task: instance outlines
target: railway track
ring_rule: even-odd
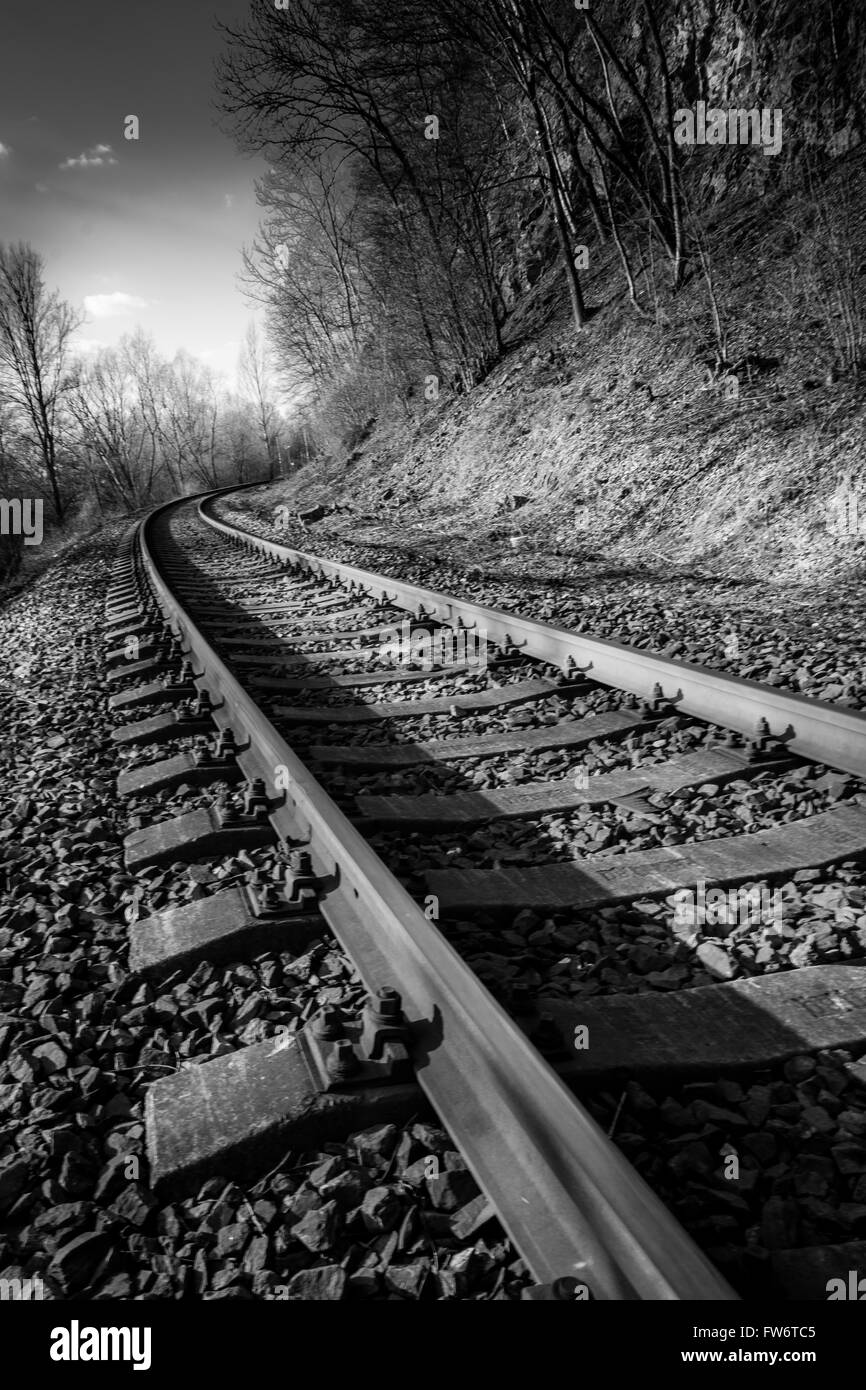
[[[272,843],[276,867],[178,907],[143,912],[131,926],[131,965],[156,978],[199,961],[251,958],[270,946],[300,952],[325,920],[364,983],[355,1013],[327,1007],[289,1031],[154,1083],[148,1097],[148,1142],[154,1183],[168,1192],[191,1186],[210,1170],[252,1171],[325,1136],[415,1112],[428,1101],[453,1136],[485,1197],[521,1252],[543,1295],[653,1299],[734,1298],[734,1291],[580,1102],[587,1093],[619,1095],[633,1077],[697,1085],[727,1069],[758,1075],[809,1054],[856,1058],[866,1047],[866,932],[856,918],[803,953],[790,919],[805,884],[833,866],[856,894],[866,847],[866,716],[306,555],[224,524],[206,501],[173,504],[150,517],[123,548],[106,612],[117,751],[128,764],[117,785],[144,822],[125,842],[127,867],[145,873]],[[163,805],[180,787],[189,809],[175,817]]]

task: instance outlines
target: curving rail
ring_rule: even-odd
[[[173,590],[152,538],[156,520],[187,499],[156,510],[141,524],[112,611],[117,621],[137,608],[162,617],[181,644],[196,686],[209,695],[217,727],[234,730],[240,767],[248,779],[262,778],[268,790],[269,819],[283,843],[307,842],[315,876],[325,885],[318,907],[370,990],[398,989],[409,1025],[416,1080],[456,1140],[471,1170],[539,1284],[573,1276],[600,1299],[730,1299],[736,1296],[721,1276],[350,823],[216,653]],[[198,506],[203,519],[216,530],[283,562],[385,595],[410,610],[485,625],[494,638],[506,637],[548,660],[591,663],[594,677],[643,693],[663,676],[670,688],[673,670],[685,702],[711,686],[708,673],[581,637],[307,555],[237,531],[208,515],[209,494]],[[825,728],[837,730],[840,752],[861,718],[826,708]],[[151,1118],[161,1082],[151,1088]],[[719,677],[727,686],[752,685]],[[786,700],[772,692],[789,718]],[[743,696],[745,710],[758,688]]]

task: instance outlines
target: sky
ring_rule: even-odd
[[[46,282],[88,315],[78,337],[81,346],[110,344],[140,324],[167,356],[184,347],[224,373],[232,386],[240,343],[256,309],[244,297],[239,282],[242,246],[252,242],[261,215],[254,198],[254,182],[266,169],[263,160],[243,155],[217,125],[213,61],[223,46],[214,21],[237,22],[248,6],[242,0],[5,0],[0,28],[0,242],[27,241],[44,257]],[[125,139],[125,120],[130,114],[139,117],[139,140]]]

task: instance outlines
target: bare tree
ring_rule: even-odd
[[[75,377],[75,388],[70,397],[70,411],[78,425],[78,443],[97,488],[104,478],[115,497],[129,508],[138,507],[152,496],[156,479],[162,468],[160,454],[142,407],[138,386],[130,359],[130,340],[124,337],[118,347],[101,349],[92,359],[81,363]]]
[[[162,428],[165,449],[173,453],[179,473],[183,478],[208,487],[220,486],[219,465],[219,406],[216,381],[213,372],[182,349],[175,354],[168,377]]]
[[[279,455],[279,415],[273,400],[273,384],[267,349],[260,336],[254,320],[249,325],[239,359],[238,374],[239,384],[252,401],[268,462],[268,479],[273,480],[277,471]]]
[[[155,462],[158,457],[175,493],[183,493],[183,478],[179,460],[166,441],[166,419],[170,389],[171,369],[167,361],[160,355],[152,338],[139,328],[131,335],[123,340],[125,357],[128,369],[135,383],[139,406],[148,437],[148,457]]]
[[[58,521],[62,522],[66,507],[62,494],[58,472],[58,410],[71,382],[66,374],[71,337],[83,319],[54,291],[47,291],[43,278],[43,259],[27,244],[19,243],[8,247],[0,245],[0,365],[8,382],[11,398],[24,415],[36,441]]]
[[[371,363],[376,352],[384,373],[390,372],[389,334],[377,311],[384,298],[379,285],[369,292],[365,325],[354,262],[363,247],[369,276],[374,258],[396,273],[425,343],[428,368],[442,357],[471,376],[494,360],[500,348],[501,305],[482,175],[498,124],[494,98],[486,81],[464,82],[465,58],[434,10],[417,0],[403,0],[384,10],[372,0],[295,0],[287,11],[253,6],[242,29],[223,28],[230,42],[219,71],[224,110],[243,148],[266,152],[283,174],[282,202],[288,226],[279,239],[288,244],[294,269],[289,288],[299,307],[279,319],[314,381],[331,378],[329,359],[347,358],[331,337],[333,311],[352,342],[349,351]],[[294,186],[304,195],[303,223],[316,228],[317,250],[330,250],[320,281],[299,272],[310,248],[298,225],[298,201],[290,192]],[[372,224],[349,227],[353,204],[342,197],[347,167],[355,190],[363,189],[364,211],[373,210]]]

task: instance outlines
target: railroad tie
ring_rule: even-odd
[[[558,1071],[571,1081],[585,1084],[640,1076],[644,1081],[717,1075],[729,1070],[764,1068],[801,1054],[831,1048],[861,1047],[866,1036],[866,970],[855,964],[835,963],[729,981],[673,992],[646,992],[565,1002],[545,997],[542,1007],[559,1031],[570,1058]]]
[[[308,1045],[303,1037],[285,1036],[246,1046],[238,1051],[155,1081],[145,1096],[145,1114],[151,1181],[154,1190],[165,1195],[188,1194],[215,1172],[239,1179],[255,1179],[289,1151],[320,1150],[323,1143],[377,1124],[404,1123],[428,1110],[422,1090],[412,1082],[325,1091],[311,1064]]]
[[[261,910],[246,887],[236,886],[221,891],[209,897],[175,906],[134,922],[130,928],[130,968],[149,976],[166,974],[178,969],[189,969],[203,960],[222,963],[243,958],[251,958],[268,951],[289,951],[298,955],[328,929],[316,911]]]
[[[437,897],[440,912],[529,908],[581,911],[643,896],[669,893],[703,880],[709,883],[737,883],[824,866],[840,860],[866,858],[866,807],[851,803],[803,820],[756,833],[616,855],[604,855],[574,863],[555,862],[542,865],[489,870],[473,869],[430,870],[424,875],[429,892]]]
[[[503,708],[550,696],[576,693],[575,687],[563,687],[544,679],[534,679],[491,689],[459,695],[432,697],[411,701],[396,701],[354,706],[312,707],[296,707],[278,706],[275,711],[277,717],[287,722],[302,723],[352,723],[450,713],[453,709],[471,711]],[[297,688],[310,688],[311,682],[300,682]],[[335,682],[329,681],[324,684],[330,687]]]
[[[442,762],[467,758],[484,758],[512,752],[536,752],[587,745],[599,739],[623,736],[649,728],[651,722],[630,711],[622,710],[571,721],[567,720],[537,727],[487,733],[477,736],[399,744],[369,742],[362,745],[313,745],[307,751],[308,758],[317,764],[367,768],[403,767],[426,762]]]
[[[184,738],[212,733],[214,726],[211,716],[201,717],[180,713],[173,709],[148,718],[133,721],[112,731],[111,739],[116,745],[145,747]]]
[[[299,647],[343,641],[360,640],[376,636],[383,630],[380,626],[351,629],[341,629],[330,631],[283,633],[279,638],[259,636],[254,633],[238,637],[225,637],[221,639],[221,646],[229,648],[260,650],[268,648],[272,651],[278,650],[281,645],[286,643],[293,647]]]
[[[237,853],[241,849],[249,849],[272,843],[275,838],[274,830],[266,815],[241,816],[226,812],[217,806],[201,808],[132,832],[124,838],[124,862],[128,870],[134,871],[150,865],[194,861],[205,857]]]
[[[398,666],[370,673],[363,672],[321,677],[309,675],[305,678],[260,676],[250,676],[246,683],[255,688],[283,691],[365,688],[380,685],[406,685],[464,675],[484,674],[476,663],[467,662],[434,671],[411,670]],[[316,654],[272,663],[308,672],[312,664],[320,659]],[[494,671],[503,666],[513,666],[513,657],[488,662],[486,671]],[[353,649],[340,654],[342,660],[351,660],[363,656],[363,652]],[[552,694],[563,688],[548,682]],[[244,665],[243,658],[233,658],[237,664]],[[335,659],[326,655],[323,660]]]
[[[345,594],[336,594],[317,598],[310,598],[303,602],[287,602],[275,604],[252,604],[239,610],[240,616],[248,617],[278,613],[304,614],[311,608],[323,610],[345,602]],[[192,609],[196,616],[210,616],[225,619],[226,607],[197,606],[193,602]]]
[[[137,686],[132,689],[111,696],[108,702],[108,707],[111,712],[140,707],[171,703],[196,696],[197,690],[193,682],[185,680],[177,683],[165,683],[157,681]]]
[[[661,819],[661,814],[639,794],[672,793],[684,788],[711,782],[720,786],[733,779],[753,776],[777,764],[749,763],[745,755],[721,749],[713,752],[700,752],[675,758],[663,763],[633,770],[620,770],[588,778],[585,786],[570,779],[530,783],[515,787],[443,794],[381,796],[363,795],[355,798],[358,819],[362,824],[390,825],[397,823],[449,826],[573,809],[582,805],[614,801],[651,818]]]
[[[241,779],[243,774],[239,765],[234,757],[201,759],[192,753],[185,752],[157,762],[142,764],[119,775],[117,782],[117,794],[122,797],[153,795],[182,785],[201,786],[214,781],[233,781]]]
[[[202,629],[218,634],[235,631],[248,634],[235,639],[223,639],[227,642],[249,640],[248,633],[249,623],[244,623],[241,617],[227,618],[223,609],[220,619],[202,617],[199,612]],[[322,616],[314,614],[308,615],[304,608],[295,618],[284,620],[260,620],[256,622],[256,630],[262,629],[272,633],[276,639],[282,638],[282,633],[274,631],[275,628],[285,628],[291,621],[293,632],[295,620],[300,621],[309,616],[310,621],[322,622]],[[340,610],[331,610],[325,615],[330,622],[350,621],[371,616],[370,607],[354,607]]]

